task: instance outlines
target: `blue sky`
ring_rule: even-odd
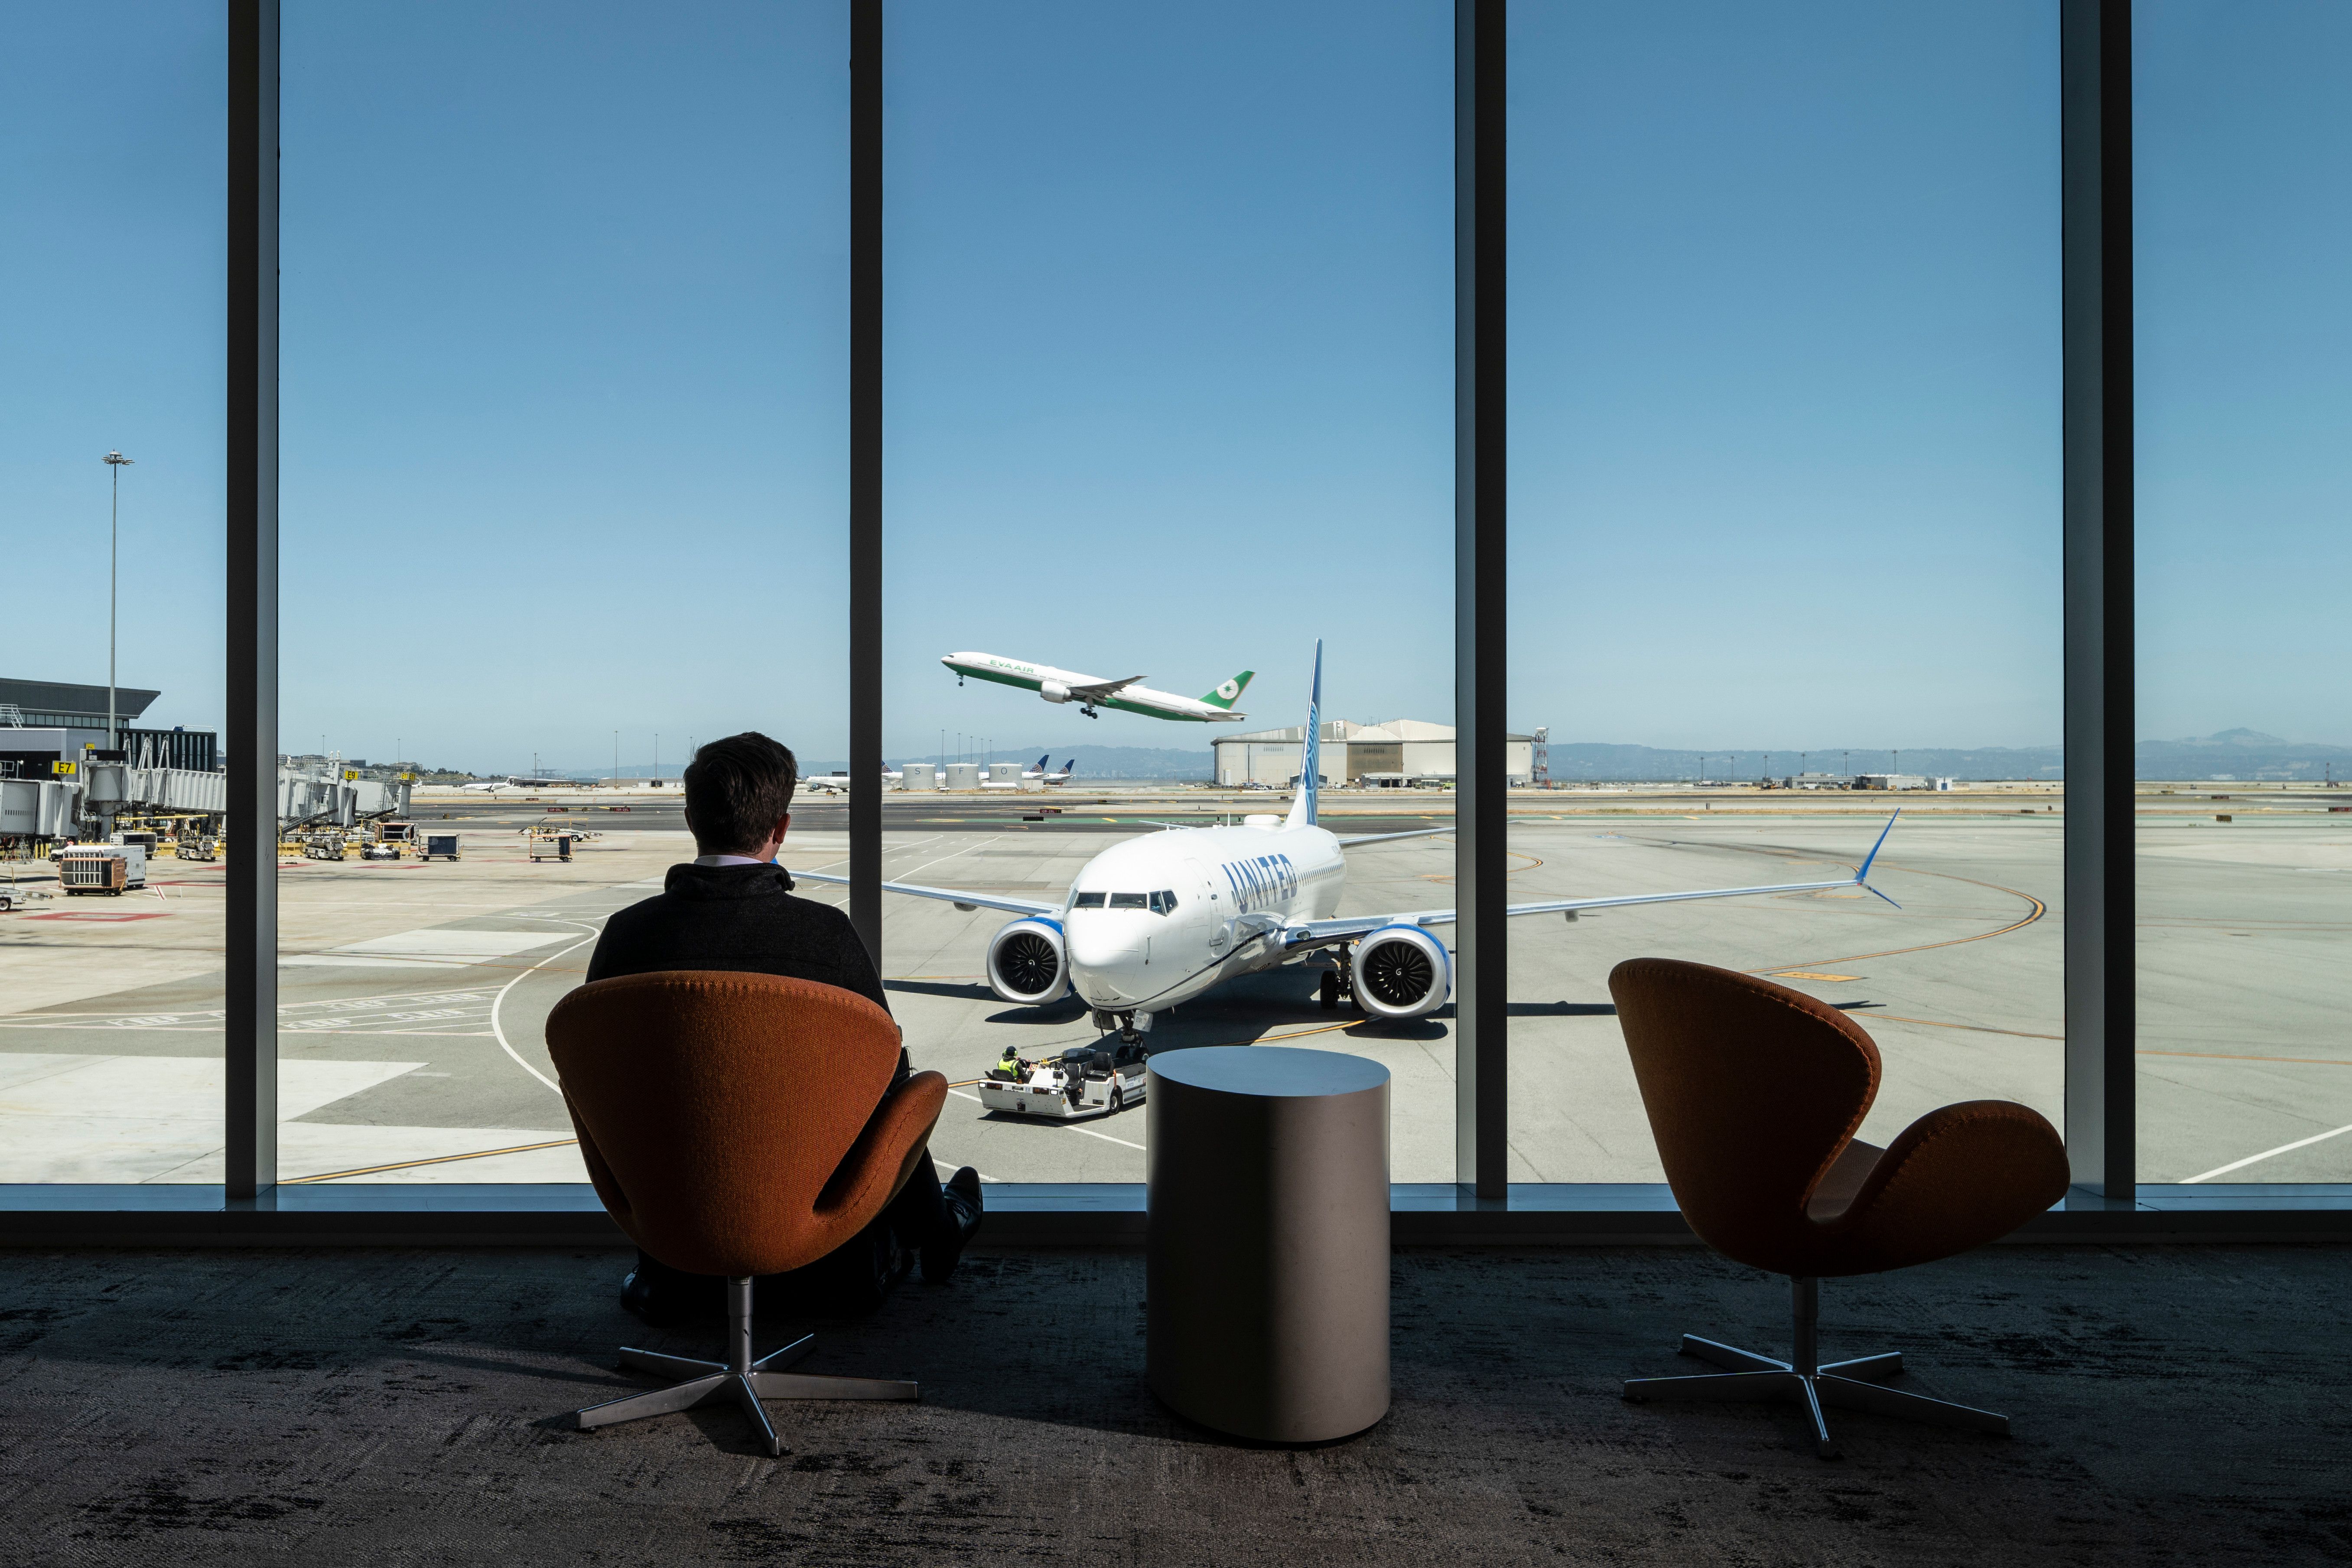
[[[629,763],[751,724],[825,759],[843,750],[846,36],[835,5],[289,5],[285,89],[285,743],[495,768]],[[1513,721],[1571,739],[1721,748],[2046,744],[2059,733],[2055,7],[2038,1],[1969,7],[1523,5],[1513,34]],[[888,37],[888,749],[928,753],[943,728],[1025,744],[1204,745],[1205,731],[1114,715],[1092,724],[1003,689],[957,689],[936,656],[977,646],[1195,692],[1249,665],[1253,716],[1294,722],[1315,637],[1328,639],[1327,706],[1350,717],[1451,717],[1451,8],[1437,3],[1148,6],[897,0]],[[2344,541],[2344,228],[2345,79],[2352,22],[2339,7],[2141,6],[2143,734],[2175,736],[2245,723],[2303,739],[2352,741],[2328,647]],[[215,5],[150,3],[12,16],[0,58],[0,197],[22,242],[0,248],[0,516],[47,572],[103,574],[106,448],[127,450],[124,681],[164,687],[163,721],[219,722],[221,37]],[[10,674],[102,680],[104,628],[86,594],[18,595]]]

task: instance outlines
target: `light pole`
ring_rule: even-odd
[[[119,524],[119,483],[121,468],[132,465],[133,461],[116,451],[110,451],[103,459],[111,470],[111,495],[110,527],[109,715],[108,751],[120,750],[117,715],[116,663],[117,622],[116,600]]]

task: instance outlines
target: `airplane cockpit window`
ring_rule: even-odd
[[[1072,903],[1072,909],[1098,909],[1103,908],[1106,895],[1099,891],[1076,893]]]
[[[1176,905],[1176,896],[1171,890],[1160,890],[1150,895],[1150,907],[1154,911],[1164,915],[1172,912]]]
[[[1114,893],[1109,896],[1108,907],[1112,909],[1145,909],[1150,907],[1150,896],[1142,893]]]

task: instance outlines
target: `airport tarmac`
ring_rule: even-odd
[[[582,1170],[540,1033],[547,1010],[581,978],[604,917],[657,889],[666,867],[692,854],[673,804],[570,816],[598,833],[569,863],[528,861],[519,830],[561,802],[504,796],[419,806],[460,831],[465,858],[455,863],[280,861],[281,1172],[298,1182],[576,1182]],[[1906,811],[1874,879],[1902,908],[1849,890],[1526,919],[1512,928],[1511,1177],[1521,1182],[1647,1182],[1661,1178],[1605,988],[1613,963],[1652,952],[1764,973],[1853,1011],[1882,1045],[1885,1083],[1864,1135],[1883,1142],[1920,1111],[1960,1098],[2017,1098],[2061,1120],[2062,816],[2029,800],[1943,797]],[[2285,800],[2262,809],[2149,801],[2140,825],[2142,1179],[2276,1183],[2352,1181],[2352,1042],[2344,1030],[2352,818]],[[0,1181],[215,1182],[220,1178],[222,868],[163,859],[148,895],[42,901],[0,923]],[[914,1060],[961,1084],[932,1142],[936,1159],[1012,1182],[1141,1181],[1144,1111],[1066,1125],[982,1117],[969,1086],[1013,1038],[1032,1057],[1096,1037],[1082,1009],[1006,1007],[981,980],[983,944],[1004,915],[887,899],[883,969]],[[1813,879],[1853,865],[1874,834],[1883,801],[1602,796],[1582,791],[1513,799],[1514,900]],[[889,802],[886,876],[1052,898],[1112,836],[1278,802],[1177,793]],[[1392,1072],[1392,1175],[1402,1183],[1453,1179],[1452,1017],[1382,1026],[1320,1010],[1311,967],[1251,976],[1161,1019],[1153,1047],[1250,1041],[1352,1050]],[[1437,906],[1450,900],[1452,840],[1438,837],[1355,849],[1343,912]],[[835,869],[846,854],[843,807],[808,802],[796,814],[786,865]],[[1451,796],[1332,797],[1349,832],[1444,821]]]

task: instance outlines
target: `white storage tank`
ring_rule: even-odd
[[[907,763],[902,765],[900,789],[913,791],[936,791],[941,786],[936,765],[929,763]]]
[[[943,787],[949,791],[977,790],[980,786],[980,765],[968,763],[952,763],[945,765],[945,783]]]

